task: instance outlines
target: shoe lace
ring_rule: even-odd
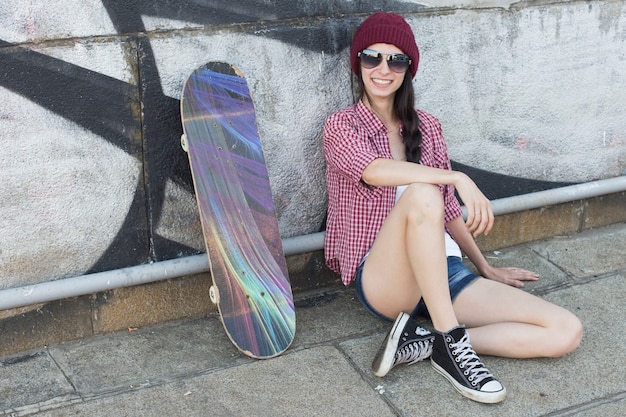
[[[463,371],[464,374],[473,385],[477,385],[485,379],[493,376],[480,360],[470,344],[469,337],[466,333],[457,343],[450,343],[455,360]]]
[[[432,349],[432,345],[426,340],[416,340],[402,347],[396,352],[395,357],[395,364],[406,363],[411,364],[417,362],[426,358],[431,355]]]

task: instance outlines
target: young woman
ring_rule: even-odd
[[[329,202],[325,252],[329,267],[340,274],[345,286],[356,280],[357,297],[368,311],[381,318],[394,322],[373,362],[374,374],[384,377],[396,364],[417,362],[430,356],[432,366],[464,396],[480,402],[493,403],[504,399],[506,390],[484,365],[476,353],[514,358],[558,357],[574,350],[582,339],[582,327],[578,318],[566,310],[518,289],[525,281],[538,279],[536,273],[516,268],[494,268],[488,264],[473,238],[492,229],[494,218],[489,202],[470,178],[463,173],[452,171],[440,124],[434,116],[414,108],[413,78],[418,69],[419,53],[411,28],[400,15],[380,12],[367,18],[355,32],[350,53],[352,70],[358,78],[362,93],[358,102],[329,116],[324,127],[324,149],[327,166],[326,176]],[[417,326],[412,318],[419,315],[430,316],[434,329],[433,334]],[[461,250],[468,256],[483,277],[472,274],[461,262]],[[460,205],[454,195],[455,187],[467,209],[467,221],[462,220]]]

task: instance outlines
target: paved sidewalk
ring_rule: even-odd
[[[494,405],[478,404],[462,397],[425,362],[393,369],[384,379],[376,378],[368,366],[389,325],[368,315],[355,300],[353,289],[336,288],[321,294],[299,295],[297,302],[297,336],[292,347],[281,357],[263,361],[252,360],[238,353],[227,339],[216,314],[206,318],[180,321],[65,343],[11,357],[0,358],[0,416],[343,416],[570,416],[601,417],[626,415],[626,354],[624,338],[626,318],[626,223],[488,253],[494,265],[515,265],[538,271],[542,277],[538,282],[528,284],[525,289],[573,311],[583,320],[585,336],[580,348],[566,357],[557,359],[517,360],[483,357],[487,365],[507,387],[508,395],[504,402]]]

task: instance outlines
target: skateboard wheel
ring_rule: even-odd
[[[185,134],[182,134],[180,140],[182,149],[186,152],[188,152],[188,146]]]
[[[209,293],[211,301],[215,304],[218,304],[219,298],[218,291],[216,287],[215,286],[211,286],[209,290]]]

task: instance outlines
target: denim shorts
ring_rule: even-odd
[[[475,275],[463,265],[461,258],[454,256],[447,257],[448,271],[448,279],[451,298],[452,301],[468,286],[476,280],[479,276]],[[389,321],[395,320],[387,317],[374,309],[367,300],[363,291],[361,279],[363,268],[366,258],[364,258],[359,265],[355,275],[355,285],[357,298],[367,311],[379,318]],[[416,307],[412,312],[411,317],[415,318],[419,316],[430,318],[427,308],[422,297]]]

